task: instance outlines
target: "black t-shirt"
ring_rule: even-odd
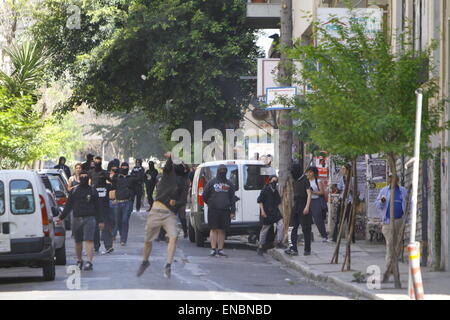
[[[307,176],[304,176],[294,182],[294,201],[306,205],[308,196],[307,191],[308,190],[310,189],[310,185],[309,180],[305,177]]]

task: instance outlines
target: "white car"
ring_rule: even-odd
[[[223,161],[214,161],[201,164],[196,170],[193,181],[191,199],[191,208],[187,212],[188,219],[187,219],[190,242],[195,242],[197,246],[202,247],[209,234],[207,209],[207,206],[202,199],[203,189],[209,181],[216,176],[219,165],[223,164],[228,168],[227,177],[234,185],[236,189],[236,196],[238,200],[236,204],[236,217],[231,222],[230,228],[226,231],[227,236],[240,235],[249,235],[249,242],[256,242],[261,227],[260,220],[260,211],[257,199],[262,189],[267,182],[270,175],[269,168],[263,162],[255,160],[225,160]]]
[[[42,267],[44,280],[51,281],[55,279],[55,239],[53,217],[59,213],[51,208],[46,189],[39,175],[35,171],[15,170],[0,171],[0,267],[9,267],[38,266]]]

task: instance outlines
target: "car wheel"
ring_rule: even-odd
[[[193,243],[195,243],[195,239],[196,235],[195,234],[195,230],[193,226],[191,225],[190,220],[190,219],[187,220],[188,228],[188,234],[189,240]]]
[[[43,280],[46,281],[51,281],[55,280],[55,263],[54,259],[50,259],[49,261],[43,261],[42,265],[43,271]]]
[[[198,247],[204,247],[205,243],[205,238],[201,232],[194,226],[195,236],[195,242],[197,246]]]
[[[56,265],[66,265],[66,250],[65,245],[64,243],[63,247],[55,250],[55,261]]]

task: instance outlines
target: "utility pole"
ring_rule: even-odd
[[[293,122],[287,110],[278,111],[278,118],[277,120],[279,132],[279,173],[280,193],[282,197],[282,207],[285,224],[285,231],[287,231],[289,225],[289,221],[293,200],[293,191],[292,180],[290,172],[292,165],[292,153],[293,135],[292,128]],[[292,84],[292,61],[287,56],[284,49],[292,47],[293,30],[292,7],[292,0],[281,0],[281,14],[280,18],[281,24],[281,33],[280,37],[281,53],[280,61],[278,69],[278,75],[280,86],[289,88]]]

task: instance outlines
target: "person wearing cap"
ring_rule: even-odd
[[[161,178],[157,185],[155,201],[151,210],[148,216],[145,231],[144,241],[143,260],[137,271],[137,277],[141,276],[150,265],[149,259],[152,249],[152,241],[158,237],[161,227],[166,231],[169,238],[166,261],[164,269],[164,278],[171,278],[171,266],[173,262],[175,252],[178,233],[177,228],[177,221],[176,216],[178,204],[180,203],[180,191],[178,187],[177,180],[171,153],[168,152],[164,155],[167,160],[164,166]]]
[[[208,225],[210,229],[210,235],[211,249],[210,256],[227,256],[223,251],[225,236],[225,232],[230,225],[231,221],[235,216],[236,208],[236,204],[235,187],[231,181],[227,179],[227,167],[222,164],[218,167],[216,177],[210,180],[206,185],[204,189],[203,196],[204,201],[208,206]]]
[[[257,201],[260,207],[260,217],[263,225],[260,232],[259,245],[257,252],[261,256],[264,251],[263,249],[266,242],[268,232],[273,225],[276,224],[276,232],[275,247],[284,249],[287,248],[283,245],[284,231],[284,222],[279,207],[282,201],[277,188],[278,182],[278,177],[274,175],[271,175],[268,182],[261,191]]]
[[[391,174],[389,177],[388,186],[380,190],[379,194],[375,202],[376,207],[379,209],[380,214],[380,218],[383,224],[382,229],[382,233],[386,240],[386,265],[390,265],[391,259],[391,244],[393,240],[392,228],[390,224],[390,209],[391,203],[390,199],[391,193],[391,182],[394,178],[395,190],[394,213],[394,232],[397,236],[400,236],[400,230],[403,223],[403,217],[406,211],[408,197],[408,193],[406,189],[398,184],[399,180],[398,175],[393,178]]]

